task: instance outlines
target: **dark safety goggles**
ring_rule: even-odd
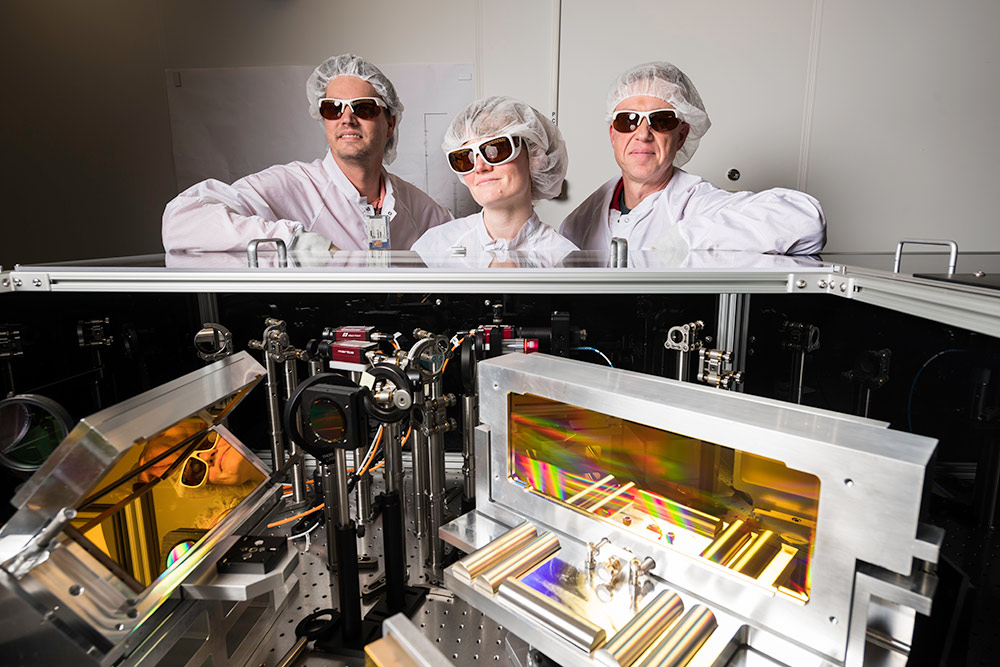
[[[650,111],[623,110],[615,112],[611,124],[614,129],[621,133],[630,133],[635,131],[645,118],[651,130],[662,133],[672,131],[682,123],[683,119],[679,112],[673,109],[658,109]]]
[[[476,155],[481,156],[486,163],[495,166],[512,161],[519,155],[523,143],[520,137],[508,135],[503,135],[483,141],[477,145],[465,146],[447,153],[448,162],[451,169],[458,174],[468,174],[475,169]]]
[[[364,97],[347,100],[332,98],[320,98],[319,103],[319,113],[326,120],[337,120],[342,116],[346,107],[350,107],[354,116],[364,120],[371,120],[381,115],[382,109],[388,107],[381,99],[373,97]]]

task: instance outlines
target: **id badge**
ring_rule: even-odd
[[[388,250],[390,246],[389,219],[388,215],[365,215],[365,223],[370,250]]]

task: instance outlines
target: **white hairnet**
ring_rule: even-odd
[[[468,141],[505,134],[520,137],[527,142],[532,200],[551,199],[559,194],[568,166],[568,154],[560,131],[551,121],[531,106],[509,97],[495,96],[475,101],[455,117],[445,135],[442,147],[446,153],[459,148]]]
[[[688,77],[675,66],[667,62],[650,62],[633,67],[619,76],[610,88],[607,99],[607,120],[611,121],[616,107],[629,97],[638,96],[651,96],[669,103],[678,110],[690,127],[685,143],[675,156],[674,165],[681,166],[691,159],[697,149],[701,137],[710,129],[711,123],[700,95]]]
[[[395,118],[395,130],[385,146],[383,164],[391,164],[395,158],[399,127],[404,108],[390,80],[374,65],[354,54],[344,54],[329,58],[316,68],[306,82],[306,92],[309,103],[309,113],[314,119],[322,120],[318,108],[319,100],[326,96],[326,88],[330,81],[339,76],[352,76],[363,80],[371,84],[387,106],[389,115]]]

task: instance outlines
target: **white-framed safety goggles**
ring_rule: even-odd
[[[505,134],[482,141],[478,144],[466,146],[446,152],[447,157],[450,168],[456,173],[462,175],[472,172],[475,168],[476,156],[480,156],[487,163],[493,166],[497,166],[511,161],[518,157],[524,142],[521,137]]]

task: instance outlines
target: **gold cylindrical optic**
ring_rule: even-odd
[[[781,549],[780,539],[770,530],[764,530],[754,536],[746,547],[732,563],[731,568],[745,575],[756,579],[768,566]]]
[[[536,591],[517,579],[508,579],[502,582],[498,590],[498,596],[511,607],[539,625],[564,638],[588,653],[603,643],[606,637],[605,630],[581,616],[567,607]]]
[[[537,536],[536,527],[528,522],[524,522],[505,533],[485,546],[466,556],[456,563],[453,570],[456,575],[465,580],[469,581],[522,548]]]
[[[676,593],[667,590],[661,592],[610,639],[607,644],[594,654],[595,659],[602,664],[611,667],[629,667],[669,626],[683,612],[683,603]]]
[[[725,565],[736,555],[746,542],[750,540],[750,533],[743,520],[739,519],[734,521],[702,552],[701,556],[714,562]]]
[[[473,584],[477,589],[486,594],[495,594],[503,581],[509,577],[517,577],[528,571],[559,550],[560,546],[557,536],[550,532],[545,532],[540,535],[521,550],[513,554],[473,579]]]
[[[704,605],[696,605],[645,653],[637,663],[637,667],[683,667],[691,660],[717,627],[717,622],[713,613]]]

